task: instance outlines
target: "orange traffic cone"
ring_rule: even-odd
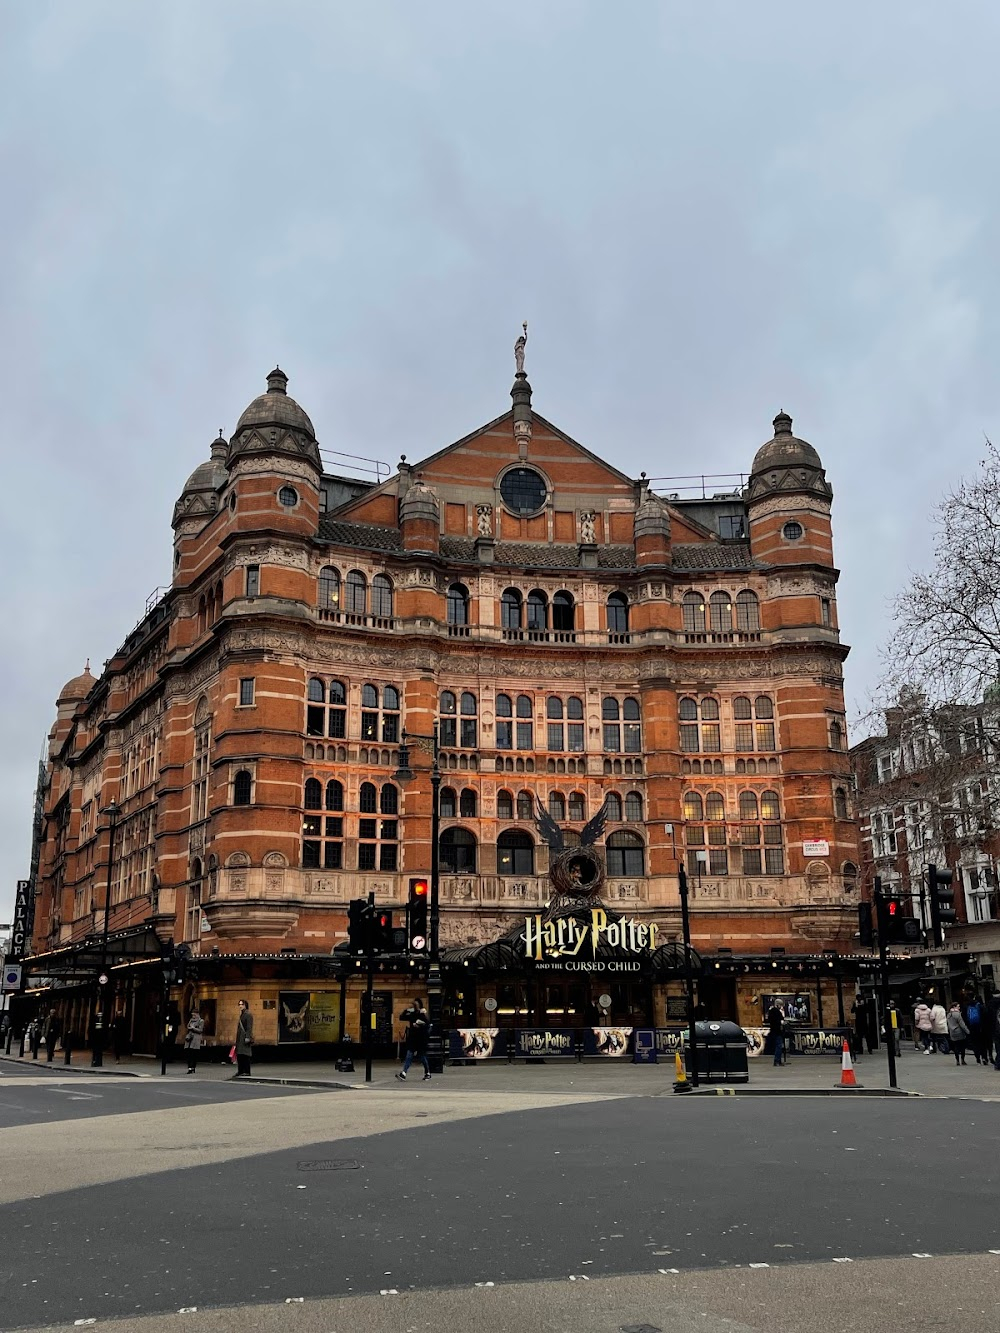
[[[843,1044],[841,1081],[834,1087],[838,1089],[855,1089],[862,1086],[857,1082],[852,1063],[848,1041],[844,1039]]]

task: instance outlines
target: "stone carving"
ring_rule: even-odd
[[[522,333],[516,340],[514,346],[515,365],[517,374],[524,373],[525,350],[527,338],[527,330],[528,326],[525,320],[522,325]]]
[[[251,859],[248,853],[241,851],[235,851],[227,859],[226,866],[233,869],[242,868],[248,868],[251,864]]]
[[[492,504],[486,503],[476,505],[477,521],[477,532],[480,537],[488,537],[492,535],[492,518],[493,508]]]
[[[580,517],[580,522],[581,542],[584,544],[594,544],[596,540],[595,525],[595,515],[594,511],[584,511]]]
[[[263,858],[262,864],[265,869],[283,869],[287,867],[288,863],[286,856],[281,851],[269,851]]]

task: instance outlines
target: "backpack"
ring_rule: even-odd
[[[982,1016],[980,1006],[977,1002],[973,1002],[968,1006],[966,1020],[970,1028],[980,1024]]]

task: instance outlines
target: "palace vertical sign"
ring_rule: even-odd
[[[10,947],[8,958],[13,961],[21,960],[27,951],[28,943],[28,929],[30,910],[30,880],[22,880],[17,883]]]

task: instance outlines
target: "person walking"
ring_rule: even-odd
[[[112,1047],[116,1065],[120,1063],[123,1055],[127,1053],[128,1039],[128,1027],[126,1018],[124,1014],[120,1013],[112,1020]]]
[[[773,1066],[780,1066],[784,1061],[784,1043],[783,1039],[784,1025],[784,1017],[781,1010],[776,1004],[772,1004],[767,1014],[767,1018],[769,1038],[773,1046]]]
[[[947,1053],[948,1045],[948,1033],[947,1014],[943,1005],[936,1001],[930,1008],[932,1027],[933,1048],[935,1053]]]
[[[187,1054],[187,1074],[194,1074],[196,1070],[198,1055],[202,1043],[204,1031],[204,1021],[195,1005],[192,1011],[188,1021],[184,1043],[184,1047]]]
[[[969,1032],[968,1043],[971,1047],[977,1064],[987,1064],[985,1033],[986,1012],[984,1002],[973,991],[962,1007],[962,1015]]]
[[[950,1047],[955,1057],[956,1065],[966,1065],[966,1046],[970,1033],[958,1001],[954,1001],[949,1008],[947,1015],[947,1030]]]
[[[918,998],[914,1011],[914,1023],[915,1035],[920,1038],[922,1053],[929,1054],[932,1043],[933,1022],[930,1008],[922,998]]]
[[[46,1019],[44,1029],[44,1040],[47,1062],[52,1064],[57,1042],[62,1030],[61,1018],[54,1011],[50,1011]]]
[[[396,1078],[406,1082],[407,1075],[414,1058],[418,1059],[424,1068],[424,1082],[432,1078],[426,1054],[429,1034],[429,1016],[420,999],[417,999],[411,1008],[403,1011],[401,1017],[409,1021],[406,1038],[406,1054],[402,1070],[396,1074]]]
[[[234,1078],[249,1077],[251,1073],[251,1060],[253,1044],[253,1017],[249,1009],[248,1001],[240,999],[239,1004],[239,1015],[236,1032],[235,1045],[237,1064],[237,1072]]]
[[[32,1021],[29,1027],[29,1045],[32,1059],[37,1060],[42,1038],[42,1021],[40,1017],[35,1017]]]

